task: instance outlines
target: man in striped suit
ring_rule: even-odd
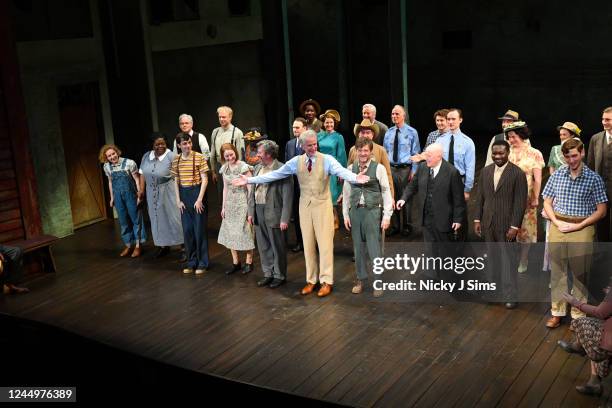
[[[521,226],[527,201],[527,183],[524,173],[519,167],[508,161],[510,146],[505,140],[497,140],[492,145],[492,157],[493,163],[487,166],[482,170],[478,184],[480,187],[476,202],[476,209],[474,219],[474,231],[479,236],[484,236],[485,242],[515,242],[518,231]],[[490,261],[494,264],[489,269],[489,280],[501,283],[501,291],[507,308],[511,309],[516,307],[517,287],[517,282],[516,254],[510,254],[512,245],[500,246],[490,248],[501,255]]]

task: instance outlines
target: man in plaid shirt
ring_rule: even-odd
[[[586,275],[590,268],[596,222],[605,216],[608,200],[602,178],[582,162],[584,145],[578,138],[567,140],[561,147],[567,166],[563,166],[550,177],[542,193],[544,200],[544,209],[551,222],[549,237],[549,243],[551,262],[551,317],[545,325],[550,328],[559,327],[561,318],[566,315],[566,302],[562,294],[569,292],[567,274],[573,273],[573,296],[582,302],[587,302],[587,292],[585,287]],[[575,319],[585,314],[573,306],[570,315]]]

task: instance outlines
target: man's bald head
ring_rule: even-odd
[[[428,167],[435,167],[441,162],[444,150],[444,147],[439,143],[433,143],[427,147],[425,151],[426,161]]]

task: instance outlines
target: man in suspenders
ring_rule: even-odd
[[[211,136],[211,146],[210,165],[213,182],[216,183],[219,198],[222,199],[223,195],[223,179],[218,173],[221,166],[221,159],[220,150],[222,145],[226,143],[230,143],[235,146],[238,153],[238,160],[243,160],[245,148],[243,132],[232,124],[233,110],[227,106],[220,106],[217,110],[220,126],[214,129]]]
[[[210,157],[210,151],[208,143],[204,134],[193,131],[193,119],[191,115],[183,113],[179,117],[178,121],[181,132],[189,134],[192,140],[192,150],[197,152],[203,154],[205,160],[208,161]],[[177,154],[181,153],[180,148],[177,144],[178,134],[174,141],[173,146],[173,152]]]

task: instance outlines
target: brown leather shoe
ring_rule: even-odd
[[[29,289],[25,287],[20,287],[13,284],[4,284],[3,287],[3,293],[7,295],[10,294],[22,294],[29,293]]]
[[[122,252],[121,252],[119,256],[121,257],[125,257],[129,255],[132,249],[131,247],[125,247]]]
[[[320,289],[317,294],[319,298],[320,297],[324,297],[328,295],[332,292],[332,285],[325,283],[323,283]]]
[[[548,319],[546,323],[546,327],[551,328],[556,328],[560,326],[561,317],[557,316],[552,316],[552,317]]]
[[[301,295],[307,295],[313,292],[314,288],[315,288],[315,284],[310,283],[306,283],[308,284],[301,290]]]
[[[131,256],[133,258],[139,257],[141,254],[141,248],[139,247],[135,247],[133,252]]]

